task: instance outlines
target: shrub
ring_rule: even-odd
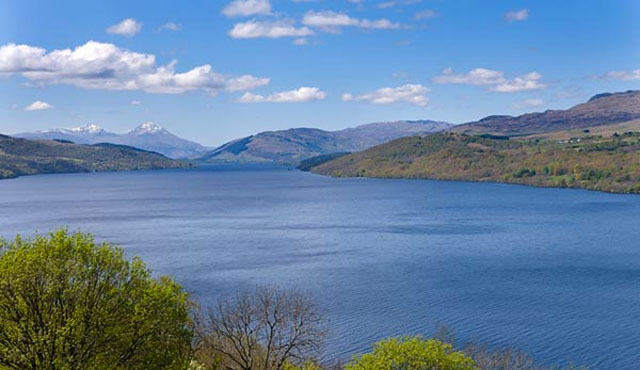
[[[454,350],[452,345],[433,339],[426,339],[417,336],[413,337],[390,338],[383,340],[375,344],[372,352],[354,357],[346,366],[346,370],[467,370],[478,369],[473,360],[461,352]]]

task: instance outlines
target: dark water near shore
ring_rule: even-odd
[[[567,361],[605,369],[640,369],[640,196],[616,195],[576,190],[531,188],[511,185],[406,180],[332,179],[277,167],[221,166],[189,170],[34,176],[0,181],[0,237],[11,238],[17,233],[45,232],[60,226],[92,232],[97,238],[121,244],[129,255],[140,255],[157,274],[172,274],[205,306],[219,295],[261,283],[308,289],[329,312],[332,330],[327,351],[329,358],[346,358],[385,336],[419,333],[430,335],[438,321],[453,328],[459,341],[472,339],[496,346],[511,346],[524,349],[547,364],[561,364]]]

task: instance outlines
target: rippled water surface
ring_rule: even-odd
[[[454,328],[459,340],[476,340],[490,345],[522,348],[548,364],[572,362],[607,369],[632,369],[640,367],[640,197],[573,190],[533,188],[509,185],[405,180],[333,179],[278,167],[216,166],[189,170],[35,176],[0,181],[0,236],[11,239],[15,233],[31,234],[61,226],[93,232],[97,238],[121,244],[129,255],[140,255],[157,274],[172,274],[205,306],[220,295],[257,284],[275,284],[287,287],[300,287],[313,293],[330,317],[332,330],[327,351],[330,358],[345,358],[354,352],[366,350],[372,342],[390,335],[433,332],[436,321]]]

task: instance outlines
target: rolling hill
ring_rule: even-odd
[[[30,139],[61,140],[66,140],[81,144],[112,143],[130,146],[160,153],[170,158],[178,159],[195,157],[201,155],[211,149],[199,144],[179,137],[171,133],[165,129],[155,124],[147,122],[124,134],[119,134],[107,131],[95,125],[87,125],[79,127],[66,129],[54,129],[16,134],[14,137]]]
[[[175,168],[188,167],[189,164],[167,158],[160,154],[127,146],[107,143],[88,145],[76,144],[62,140],[57,141],[49,140],[30,140],[0,135],[0,179],[10,178],[27,175],[57,173],[90,172],[153,169]]]
[[[229,142],[202,156],[198,160],[211,163],[222,162],[233,162],[240,163],[263,162],[290,164],[296,164],[302,160],[319,155],[341,152],[350,152],[357,151],[401,137],[439,132],[450,128],[454,125],[444,122],[428,121],[403,121],[374,123],[337,131],[328,131],[311,128],[296,128],[278,131],[268,131]]]

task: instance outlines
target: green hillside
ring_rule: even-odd
[[[80,145],[66,141],[30,140],[14,138],[0,134],[0,179],[12,178],[18,176],[40,174],[132,170],[172,168],[185,167],[189,164],[166,158],[160,154],[126,146],[110,144]]]
[[[501,182],[551,187],[568,187],[622,193],[640,193],[640,132],[628,132],[609,136],[588,136],[565,140],[538,139],[514,140],[504,137],[487,135],[473,136],[456,133],[440,133],[422,137],[403,138],[333,160],[312,168],[314,173],[343,177],[423,178],[430,179]]]

